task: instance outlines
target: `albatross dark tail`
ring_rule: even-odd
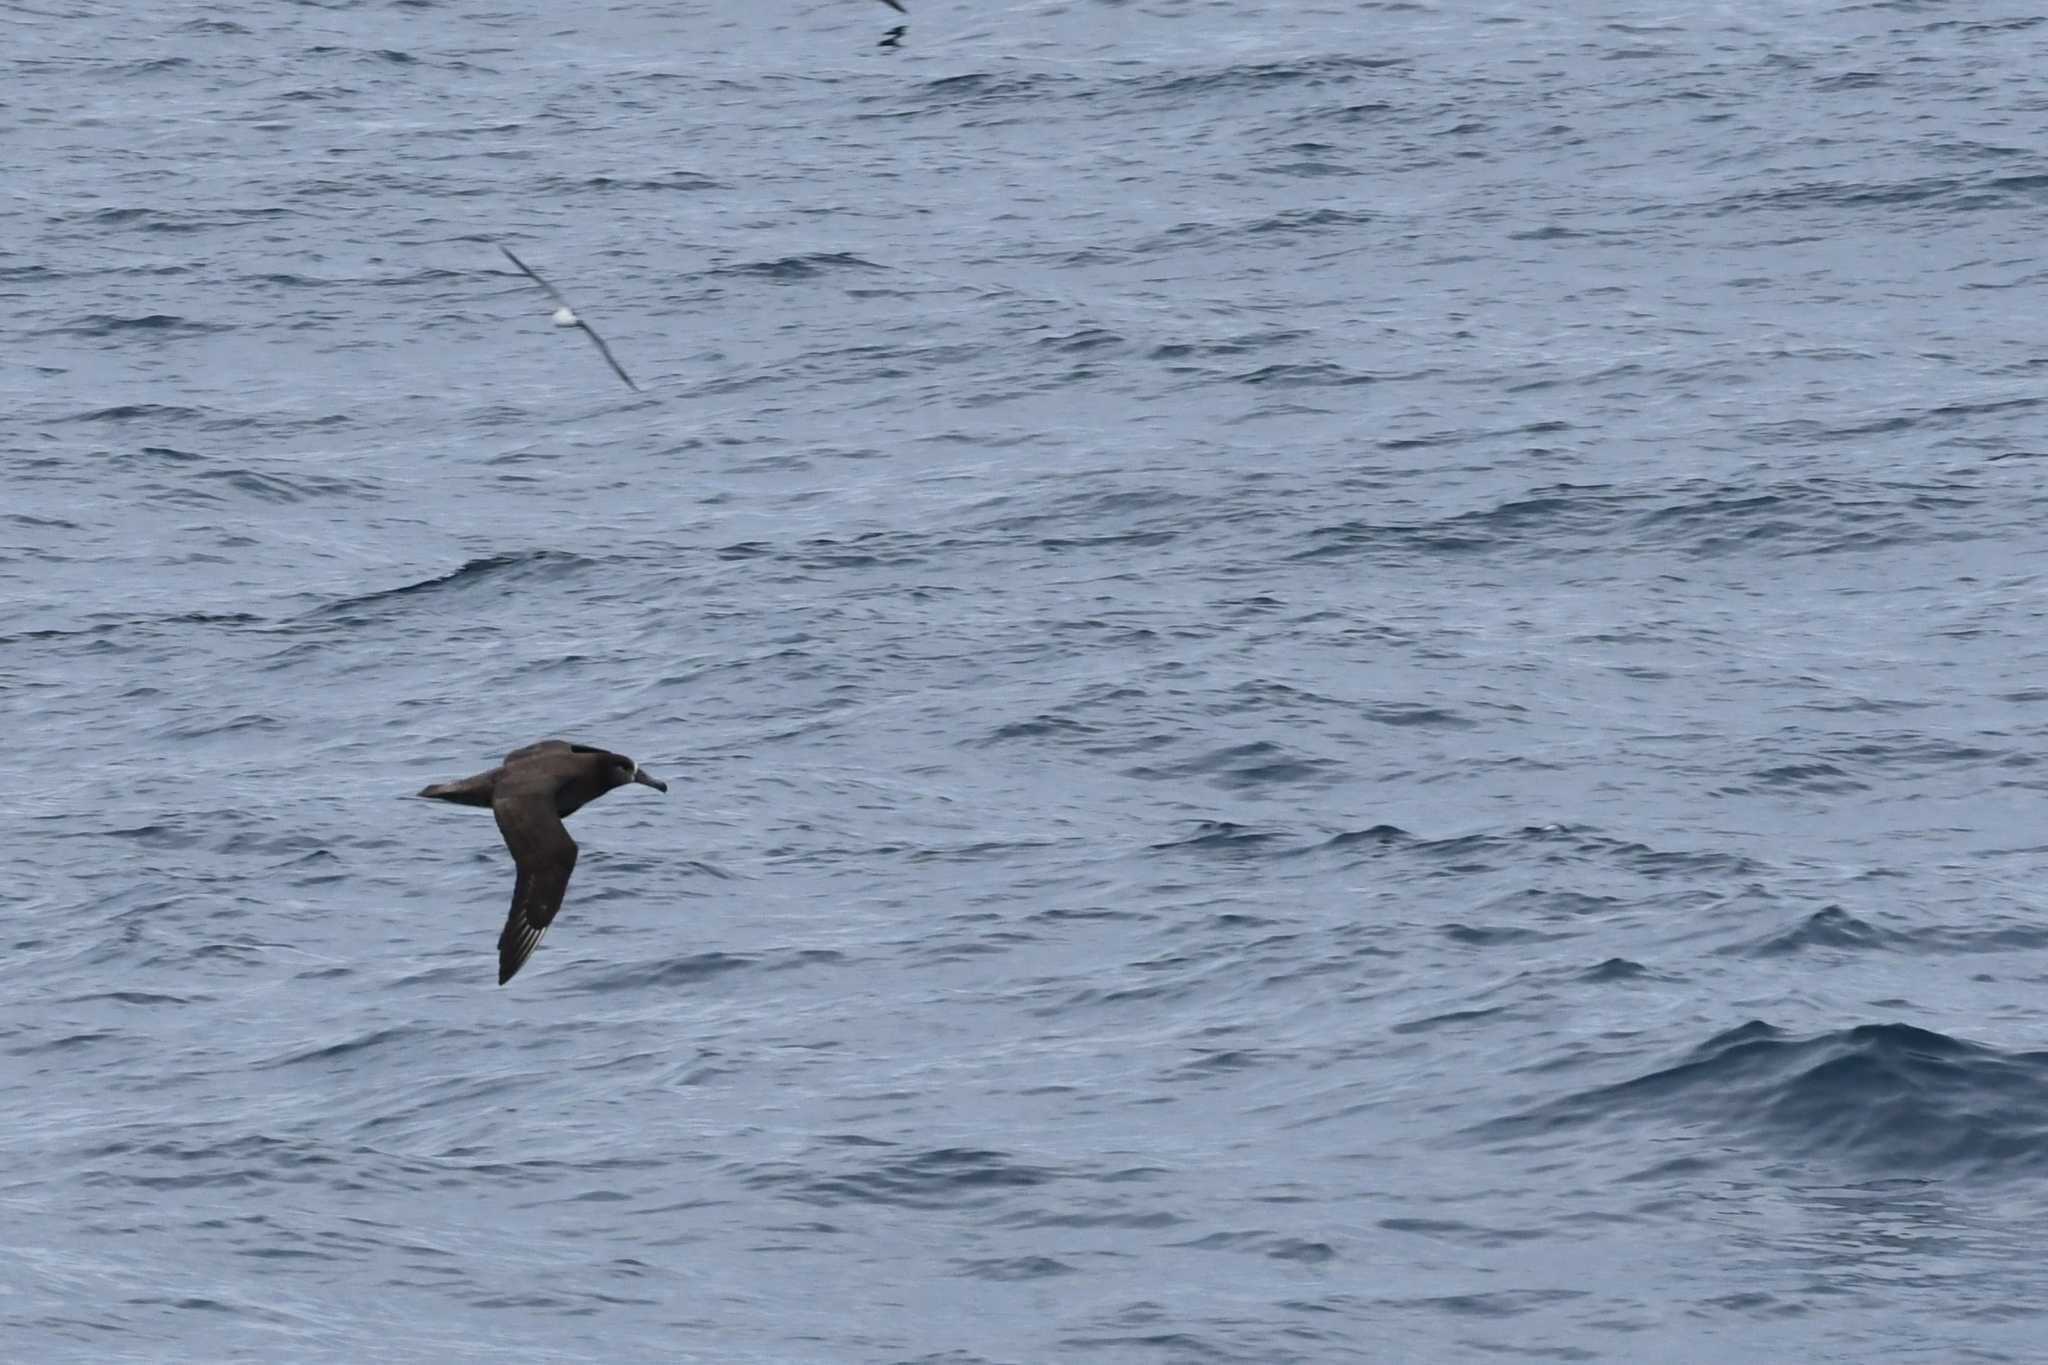
[[[420,797],[443,800],[454,803],[488,808],[492,806],[495,787],[500,770],[493,771],[457,781],[430,785],[417,793]]]

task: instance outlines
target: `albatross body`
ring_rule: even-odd
[[[499,940],[499,985],[503,985],[519,971],[558,912],[579,852],[562,819],[616,787],[638,783],[666,793],[666,783],[645,772],[631,758],[602,749],[551,739],[511,752],[500,766],[465,779],[425,787],[419,796],[491,809],[517,869],[510,910]]]

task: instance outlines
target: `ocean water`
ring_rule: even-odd
[[[0,917],[0,1336],[8,1360],[1083,1365],[1388,1361],[2039,1361],[2048,1173],[2044,318],[2048,22],[2030,6],[1514,4],[913,3],[905,34],[880,3],[180,2],[137,8],[32,0],[5,13],[0,179]],[[561,919],[514,983],[493,984],[512,870],[491,819],[410,795],[555,734],[628,752],[673,787],[617,791],[571,820],[583,853]],[[496,249],[503,241],[563,289],[641,384],[630,392]]]

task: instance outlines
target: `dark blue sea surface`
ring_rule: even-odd
[[[2048,576],[2048,15],[2013,4],[1228,4],[915,1],[899,47],[882,4],[406,0],[109,5],[36,0],[7,9],[0,49],[0,924],[0,1351],[9,1361],[1111,1365],[1384,1361],[2039,1362],[2048,1328]],[[512,870],[491,818],[410,795],[553,734],[625,751],[673,786],[619,791],[574,817],[582,857],[561,918],[517,980],[493,984]],[[630,392],[497,250],[502,240],[563,290],[641,384]]]

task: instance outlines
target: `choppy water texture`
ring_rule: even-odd
[[[881,4],[180,3],[149,10],[38,0],[7,12],[0,223],[0,699],[6,728],[0,1013],[0,1333],[10,1359],[84,1361],[1290,1362],[2039,1360],[2048,1159],[2043,424],[2048,23],[2006,5],[1568,6],[917,3],[898,51]],[[551,733],[614,746],[674,782],[669,798],[631,787],[575,817],[584,852],[563,920],[510,988],[492,984],[511,871],[489,817],[408,797]],[[501,237],[569,292],[648,391],[630,394],[491,245]]]

